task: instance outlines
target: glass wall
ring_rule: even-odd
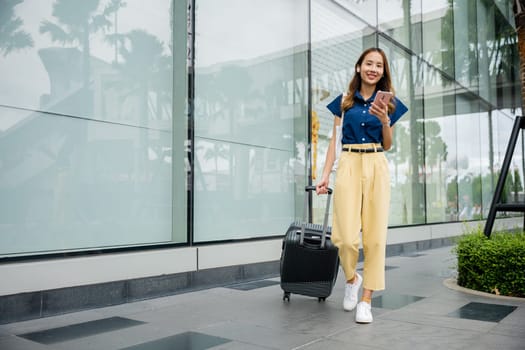
[[[389,59],[396,94],[410,109],[395,126],[393,147],[387,154],[392,180],[390,227],[480,219],[487,215],[515,116],[522,114],[516,37],[512,22],[512,1],[406,0],[259,0],[129,1],[107,0],[18,0],[0,4],[0,236],[0,257],[125,247],[200,243],[282,236],[291,221],[302,217],[304,185],[316,182],[321,175],[334,119],[325,106],[348,87],[356,60],[366,47],[382,47]],[[524,145],[520,137],[505,190],[505,201],[523,200]],[[313,196],[315,223],[321,221],[327,196]]]
[[[172,154],[173,112],[173,55],[170,0],[138,1],[60,1],[59,0],[1,2],[0,71],[0,198],[0,255],[26,254],[186,241],[186,232],[172,230],[172,177],[174,164]]]

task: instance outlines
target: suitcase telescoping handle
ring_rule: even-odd
[[[324,219],[321,240],[321,249],[325,249],[326,235],[328,225],[328,221],[330,205],[332,192],[333,192],[331,188],[328,188],[328,195],[327,202]],[[300,243],[301,247],[304,243],[304,239],[306,222],[308,222],[308,203],[309,203],[308,199],[308,195],[306,193],[304,204],[304,219],[301,225]],[[305,186],[305,192],[315,191],[317,187],[313,186]]]

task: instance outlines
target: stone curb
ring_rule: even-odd
[[[505,296],[501,295],[497,295],[489,293],[483,292],[462,287],[457,284],[457,280],[454,278],[448,278],[443,281],[443,283],[447,288],[461,292],[473,295],[485,297],[502,300],[511,300],[516,301],[525,302],[525,298]]]

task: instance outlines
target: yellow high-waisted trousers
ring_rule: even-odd
[[[332,241],[338,247],[341,264],[347,280],[351,280],[354,276],[359,254],[360,231],[362,231],[362,241],[364,257],[363,280],[363,288],[373,290],[385,290],[385,258],[386,240],[390,202],[390,175],[387,161],[383,152],[367,153],[341,152],[335,179],[332,233]],[[343,145],[344,148],[367,148],[381,147],[377,144],[356,144],[352,145]]]

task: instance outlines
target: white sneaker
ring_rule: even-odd
[[[356,306],[358,302],[358,295],[359,289],[362,283],[362,277],[356,272],[356,280],[352,283],[346,283],[345,290],[345,294],[343,302],[343,309],[346,311],[352,311]]]
[[[362,301],[357,304],[356,315],[356,322],[359,323],[370,323],[373,321],[373,317],[371,311],[371,304],[368,303],[364,301]]]

